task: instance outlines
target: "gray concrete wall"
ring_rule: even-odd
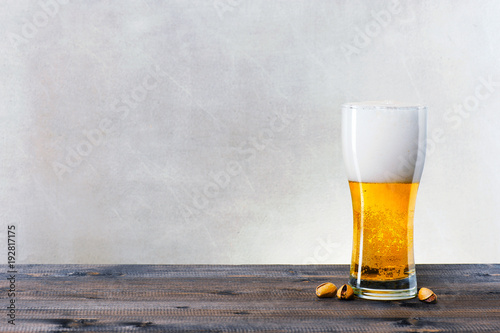
[[[499,219],[495,211],[499,207],[500,119],[500,40],[499,1],[258,1],[238,0],[178,1],[40,1],[2,1],[0,5],[1,47],[0,85],[0,153],[1,243],[6,242],[7,225],[16,224],[19,263],[350,263],[352,228],[350,196],[340,149],[340,105],[345,102],[388,99],[419,103],[429,106],[427,159],[418,196],[415,220],[415,250],[417,263],[462,262],[499,262]]]

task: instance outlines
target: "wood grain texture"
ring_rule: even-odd
[[[418,284],[433,289],[438,295],[438,304],[425,304],[415,299],[403,301],[383,301],[319,299],[315,296],[315,286],[328,280],[339,286],[347,281],[348,265],[320,265],[316,266],[270,265],[221,266],[163,265],[30,265],[18,266],[16,277],[16,326],[9,325],[5,315],[0,318],[1,332],[59,332],[200,331],[223,332],[248,331],[285,332],[346,332],[361,331],[384,332],[449,332],[500,331],[500,265],[417,265]],[[6,266],[2,266],[2,279],[0,285],[0,302],[4,311],[8,303]]]

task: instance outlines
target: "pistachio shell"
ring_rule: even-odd
[[[345,284],[337,290],[337,298],[341,299],[342,300],[348,300],[353,298],[354,294],[352,287],[346,284]]]
[[[328,282],[320,285],[316,288],[316,295],[321,298],[325,298],[334,297],[337,290],[337,287],[333,284]]]
[[[418,297],[421,301],[429,303],[436,303],[437,301],[437,295],[431,290],[427,288],[421,288],[418,293]]]

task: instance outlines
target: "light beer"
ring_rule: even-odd
[[[413,219],[418,183],[362,183],[350,181],[349,184],[352,198],[354,226],[353,239],[353,249],[350,274],[353,278],[368,281],[386,281],[406,279],[415,272],[413,253]]]
[[[402,105],[389,102],[369,102],[367,103],[345,104],[342,109],[342,149],[351,193],[353,216],[353,243],[349,283],[358,297],[373,299],[403,299],[415,297],[417,290],[413,246],[413,221],[416,198],[425,158],[426,138],[426,107]]]

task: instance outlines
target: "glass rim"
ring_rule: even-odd
[[[428,108],[420,104],[404,103],[393,101],[366,101],[364,102],[360,102],[346,103],[342,104],[342,109],[371,109],[375,110],[380,109],[403,110],[424,110]]]

